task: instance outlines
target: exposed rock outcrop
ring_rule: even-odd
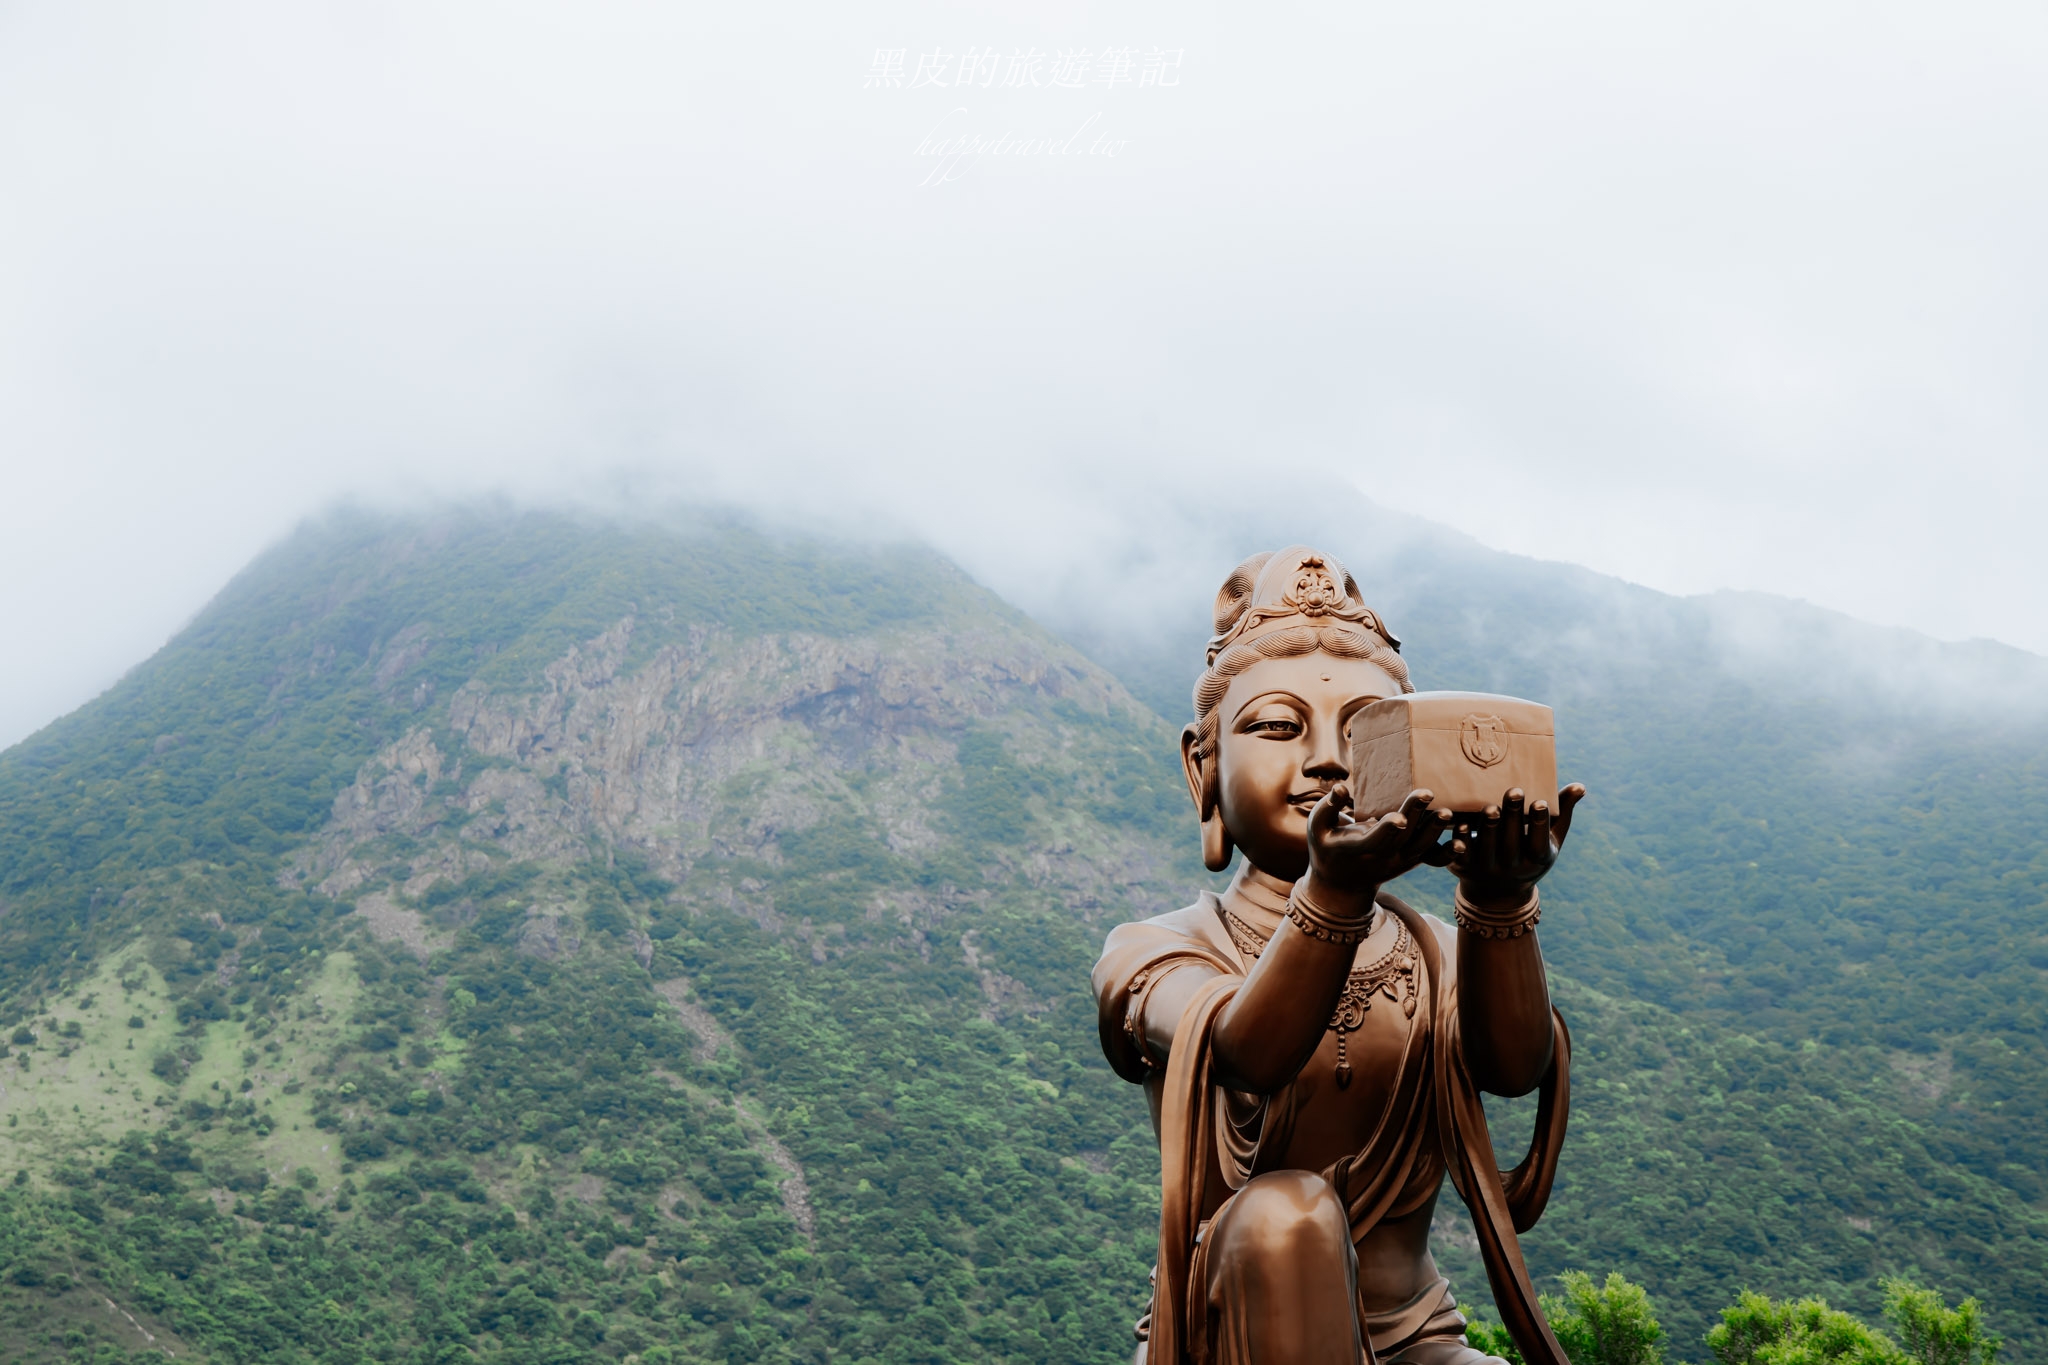
[[[354,896],[382,933],[395,926],[387,886],[410,901],[503,861],[565,863],[629,848],[673,880],[735,856],[778,864],[783,842],[839,812],[855,812],[894,854],[914,860],[944,845],[959,786],[958,738],[972,726],[997,727],[1017,764],[1067,792],[1098,778],[1075,754],[1075,719],[1131,705],[1117,685],[1058,645],[1021,628],[913,631],[846,637],[788,634],[742,637],[698,626],[636,655],[640,624],[630,616],[543,667],[527,687],[471,681],[453,694],[441,729],[421,725],[384,749],[335,800],[331,822],[285,875],[331,896]],[[1047,826],[998,851],[1012,874],[1044,887],[1081,912],[1151,906],[1142,885],[1158,873],[1156,848],[1048,804]],[[909,888],[868,907],[918,933],[932,929],[958,898]],[[518,934],[523,950],[549,957],[576,950],[565,908],[532,918]],[[709,894],[778,931],[789,931],[771,899],[737,878]],[[998,973],[986,973],[992,1011],[1030,1013],[1038,1007]],[[403,936],[423,943],[424,926]],[[387,649],[410,648],[402,634]]]

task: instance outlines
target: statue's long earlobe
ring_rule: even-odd
[[[1202,854],[1205,867],[1212,872],[1223,872],[1230,864],[1233,854],[1233,846],[1219,810],[1212,808],[1211,813],[1202,823]]]
[[[1210,870],[1220,872],[1229,866],[1233,853],[1232,841],[1222,819],[1217,790],[1217,754],[1201,754],[1198,725],[1188,725],[1182,733],[1182,753],[1185,776],[1201,822],[1202,853],[1205,866]]]

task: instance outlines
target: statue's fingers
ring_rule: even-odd
[[[1424,864],[1434,867],[1447,867],[1458,856],[1459,846],[1454,839],[1439,841],[1433,839],[1422,847],[1421,860]]]
[[[1331,794],[1327,793],[1313,806],[1309,815],[1308,832],[1311,840],[1319,841],[1326,840],[1340,824],[1341,808],[1331,800]]]
[[[1530,806],[1527,835],[1524,846],[1526,860],[1538,867],[1546,867],[1555,855],[1551,840],[1551,817],[1549,803],[1539,799]]]
[[[1392,851],[1400,848],[1405,841],[1410,822],[1400,813],[1396,812],[1371,822],[1361,843],[1363,847],[1375,853]]]
[[[1472,819],[1461,825],[1458,832],[1459,860],[1458,867],[1461,876],[1482,865],[1482,845],[1484,826],[1482,820]]]
[[[1452,814],[1447,808],[1434,811],[1419,812],[1410,822],[1409,843],[1410,855],[1429,862],[1429,850],[1438,847],[1444,833],[1450,828]]]
[[[1475,842],[1475,863],[1480,870],[1492,871],[1500,868],[1503,861],[1501,844],[1503,832],[1502,812],[1498,806],[1489,806],[1484,813],[1484,822],[1479,828]]]
[[[1344,816],[1318,836],[1317,842],[1321,847],[1334,850],[1357,851],[1375,849],[1389,836],[1379,833],[1382,820],[1356,821]]]
[[[1556,847],[1561,848],[1568,834],[1575,808],[1587,796],[1587,789],[1583,784],[1571,783],[1558,792],[1558,809],[1551,822],[1552,834]]]
[[[1374,821],[1376,827],[1385,827],[1389,832],[1383,840],[1375,841],[1371,846],[1374,853],[1411,867],[1421,858],[1420,843],[1435,836],[1431,832],[1435,822],[1427,806],[1433,795],[1426,789],[1416,789],[1405,798],[1400,809]]]
[[[1525,827],[1525,794],[1520,787],[1512,787],[1504,794],[1501,805],[1502,815],[1497,848],[1498,866],[1504,870],[1515,867],[1521,861],[1524,845],[1523,838]]]

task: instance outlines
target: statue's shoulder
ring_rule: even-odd
[[[1234,953],[1220,919],[1216,895],[1204,891],[1194,904],[1145,919],[1127,922],[1110,929],[1093,975],[1098,994],[1111,991],[1166,958],[1192,958],[1206,960],[1221,970],[1236,970]]]
[[[1127,1028],[1133,1000],[1164,967],[1198,962],[1224,974],[1242,971],[1222,926],[1216,896],[1205,892],[1193,905],[1152,917],[1118,925],[1110,931],[1090,978],[1098,1004],[1098,1025],[1105,1054],[1115,1072],[1127,1080],[1142,1081],[1150,1074],[1151,1063],[1140,1053]]]
[[[1212,938],[1217,934],[1221,922],[1219,898],[1214,892],[1203,891],[1193,904],[1136,923],[1160,926],[1168,931]]]
[[[1205,891],[1190,905],[1141,920],[1127,922],[1112,928],[1105,943],[1104,955],[1143,945],[1156,945],[1162,948],[1190,945],[1228,948],[1228,940],[1221,926],[1217,896]]]

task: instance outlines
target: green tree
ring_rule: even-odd
[[[1719,1365],[1905,1365],[1909,1359],[1889,1338],[1815,1297],[1782,1303],[1752,1291],[1743,1291],[1737,1302],[1722,1311],[1722,1322],[1710,1330],[1706,1339]]]
[[[1919,1365],[1992,1365],[2002,1344],[1998,1338],[1985,1332],[1979,1300],[1967,1297],[1956,1309],[1949,1309],[1938,1292],[1902,1279],[1884,1280],[1884,1313],[1902,1340],[1906,1356]]]
[[[1646,1290],[1614,1272],[1599,1287],[1584,1272],[1572,1271],[1560,1276],[1565,1290],[1564,1296],[1543,1295],[1540,1306],[1572,1365],[1663,1365],[1662,1330]],[[1467,1327],[1465,1338],[1472,1347],[1517,1365],[1524,1361],[1505,1326],[1474,1319]]]
[[[1470,1346],[1490,1356],[1506,1360],[1512,1365],[1524,1365],[1524,1361],[1510,1334],[1503,1324],[1491,1323],[1475,1317],[1468,1324],[1464,1337]]]
[[[1560,1277],[1566,1291],[1562,1297],[1543,1295],[1540,1304],[1572,1365],[1662,1365],[1662,1330],[1646,1291],[1613,1271],[1599,1287],[1583,1272],[1571,1271]]]

